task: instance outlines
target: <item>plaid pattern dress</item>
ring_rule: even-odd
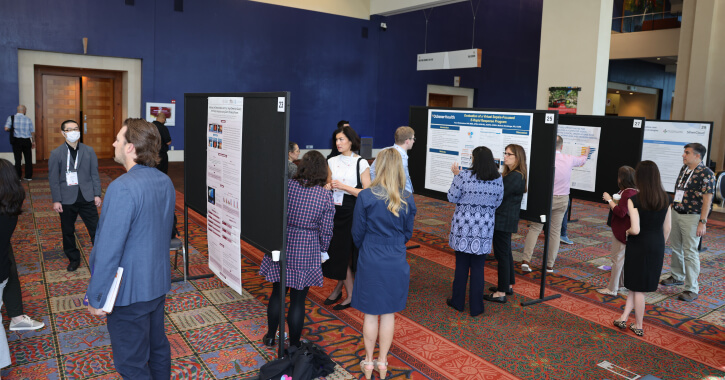
[[[287,259],[287,281],[286,286],[300,290],[310,286],[323,286],[323,277],[321,267],[321,252],[327,252],[332,235],[335,209],[331,192],[326,190],[319,186],[308,188],[302,186],[295,180],[288,181]],[[260,275],[265,277],[268,282],[280,282],[279,262],[274,262],[270,256],[265,256],[260,266]]]

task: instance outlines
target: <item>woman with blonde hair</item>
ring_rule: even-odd
[[[363,190],[359,193],[353,216],[352,234],[354,242],[359,250],[355,283],[352,296],[352,306],[364,313],[363,332],[366,357],[359,365],[367,380],[371,378],[372,370],[378,370],[381,379],[385,379],[387,372],[387,354],[392,343],[394,328],[394,313],[401,311],[406,307],[410,275],[410,268],[406,258],[406,243],[412,236],[414,219],[416,212],[413,195],[405,191],[406,178],[400,153],[396,149],[388,148],[379,153],[376,160],[376,176],[370,188]],[[375,344],[378,337],[379,353],[377,360],[373,360]]]

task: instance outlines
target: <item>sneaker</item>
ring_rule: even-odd
[[[528,263],[523,263],[522,262],[521,267],[522,272],[530,272],[532,271]]]
[[[555,270],[551,267],[547,267],[546,270],[547,273],[553,273],[554,271]]]
[[[566,236],[561,236],[560,239],[561,242],[566,244],[570,245],[574,244],[574,242]]]
[[[698,294],[690,291],[684,291],[683,293],[679,295],[678,299],[687,302],[691,302],[697,299],[698,298]]]
[[[659,282],[663,285],[666,286],[684,285],[684,283],[685,282],[676,280],[674,277],[671,276]]]
[[[21,320],[16,323],[11,321],[9,329],[12,331],[27,330],[36,330],[44,327],[46,325],[42,322],[36,321],[32,319],[26,315],[23,315]]]

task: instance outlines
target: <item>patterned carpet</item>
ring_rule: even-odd
[[[474,319],[444,307],[452,277],[453,257],[445,246],[449,206],[434,200],[416,197],[420,213],[415,238],[423,247],[410,251],[411,287],[408,308],[397,316],[395,340],[391,352],[389,377],[423,379],[551,379],[618,378],[595,365],[605,360],[643,375],[650,373],[663,379],[708,379],[725,377],[725,331],[707,320],[689,317],[661,306],[649,310],[644,340],[614,328],[610,323],[623,303],[620,297],[599,297],[585,277],[572,278],[553,276],[551,293],[561,290],[562,298],[523,309],[518,302],[539,296],[536,275],[517,276],[516,294],[508,304],[487,304],[486,314]],[[52,211],[48,183],[39,176],[25,185],[29,195],[12,241],[19,267],[26,313],[47,323],[45,328],[31,332],[7,332],[14,364],[1,372],[3,379],[120,379],[114,370],[109,339],[104,320],[89,316],[80,302],[89,277],[86,260],[76,273],[66,273],[58,215]],[[242,263],[244,294],[237,294],[215,278],[173,284],[167,299],[166,330],[172,345],[173,379],[244,379],[255,375],[259,367],[277,354],[260,342],[266,330],[266,303],[272,287],[256,274],[263,254],[243,242]],[[324,287],[310,289],[303,337],[324,347],[339,367],[328,379],[362,378],[357,365],[365,353],[361,336],[362,314],[353,309],[338,312],[320,304],[335,284],[327,280]],[[193,213],[190,228],[190,274],[210,273],[207,266],[205,221]],[[578,250],[591,253],[590,247],[608,250],[599,243],[588,245],[582,230],[594,227],[584,224],[584,204],[577,204],[573,215],[580,218],[579,228],[570,227]],[[91,250],[90,239],[81,221],[76,228],[85,259]],[[121,168],[103,168],[101,175],[104,190],[111,180],[124,172]],[[177,193],[177,216],[182,220],[183,195]],[[486,267],[486,282],[495,282],[495,269]],[[3,309],[3,324],[10,324]],[[443,223],[430,227],[425,221]],[[717,252],[713,241],[710,251]]]

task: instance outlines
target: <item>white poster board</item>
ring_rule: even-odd
[[[457,162],[464,168],[470,167],[472,150],[479,146],[485,146],[492,150],[494,159],[502,163],[505,147],[510,144],[517,144],[522,146],[526,153],[527,167],[530,167],[530,158],[533,118],[533,113],[498,112],[480,111],[436,110],[430,109],[428,113],[428,128],[426,154],[425,181],[425,188],[442,192],[448,192],[454,176],[451,170],[452,163]],[[525,192],[522,202],[522,209],[526,210],[527,196]]]
[[[166,126],[175,126],[175,120],[176,112],[175,108],[176,104],[174,103],[156,103],[146,102],[146,110],[145,117],[147,121],[152,122],[156,120],[158,113],[162,113],[166,114],[166,122],[163,124]]]
[[[588,159],[582,167],[574,167],[572,171],[571,180],[571,188],[584,191],[595,192],[596,177],[596,173],[599,151],[599,146],[601,131],[601,127],[567,125],[558,124],[557,134],[563,138],[563,146],[562,153],[580,157],[586,147],[590,148]]]
[[[241,168],[243,97],[209,97],[208,102],[207,141],[207,231],[209,267],[223,282],[239,293],[242,294],[240,229],[241,219],[239,195],[241,191]]]
[[[663,121],[646,120],[641,159],[654,161],[659,168],[664,189],[668,192],[674,192],[676,180],[683,163],[684,146],[689,143],[700,143],[707,148],[708,154],[703,158],[706,163],[710,152],[709,141],[711,133],[711,123],[707,122]]]

